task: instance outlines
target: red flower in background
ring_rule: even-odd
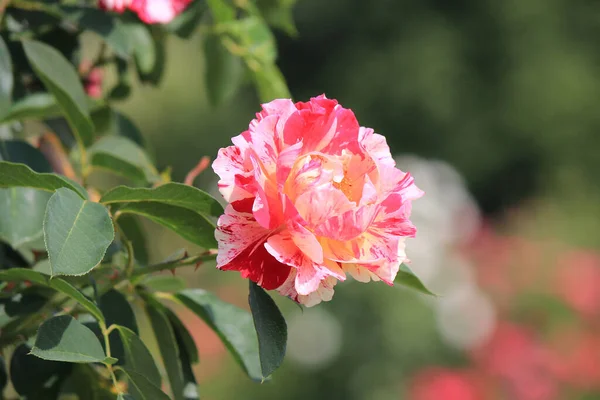
[[[119,13],[123,13],[127,9],[135,12],[142,21],[149,24],[160,23],[164,24],[171,21],[187,7],[191,0],[99,0],[99,7],[102,9]]]

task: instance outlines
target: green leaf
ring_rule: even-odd
[[[134,313],[129,301],[127,299],[121,292],[111,289],[99,298],[99,306],[106,318],[106,326],[117,325],[128,328],[136,334],[138,334],[138,328]]]
[[[115,400],[114,394],[110,393],[109,386],[103,380],[99,379],[98,371],[91,364],[66,364],[72,366],[72,372],[61,387],[61,392],[60,399],[97,400]],[[37,359],[34,356],[29,358]]]
[[[259,0],[257,3],[261,13],[265,19],[271,26],[282,29],[286,33],[291,36],[296,36],[298,33],[293,20],[292,8],[296,1],[297,0]]]
[[[46,321],[40,326],[36,339],[35,344],[30,353],[45,360],[61,361],[76,363],[82,363],[101,362],[106,358],[101,344],[91,330],[80,323],[72,317],[67,315],[54,317]]]
[[[143,202],[141,203],[128,203],[118,209],[120,213],[125,214],[129,213],[142,216],[173,231],[185,239],[204,248],[216,248],[217,244],[214,234],[214,225],[205,218],[194,212],[184,208],[169,205],[157,202]]]
[[[253,72],[254,82],[259,94],[259,98],[261,102],[269,102],[275,99],[285,98],[290,99],[291,95],[284,78],[278,67],[274,64],[270,65],[266,65]]]
[[[45,157],[39,150],[23,140],[0,140],[0,161],[6,161],[14,163],[20,163],[25,164],[37,172],[43,173],[48,172],[52,172],[52,169],[49,163]]]
[[[204,1],[196,0],[189,5],[184,12],[180,14],[168,24],[164,25],[165,30],[176,35],[181,38],[187,39],[192,35],[199,24],[206,8]]]
[[[237,91],[242,81],[244,74],[244,68],[242,60],[237,56],[232,54],[222,43],[221,39],[218,35],[212,34],[207,34],[204,40],[205,63],[205,82],[208,98],[210,102],[214,107],[225,103],[231,99]]]
[[[417,276],[404,264],[402,264],[394,281],[394,284],[405,286],[416,290],[427,295],[438,296],[425,287],[425,286]]]
[[[96,127],[96,133],[102,136],[112,134],[128,138],[142,148],[147,148],[147,142],[139,130],[132,121],[128,117],[121,113],[116,111],[110,107],[106,106],[95,110],[92,114],[92,119]]]
[[[177,330],[173,326],[177,345],[179,351],[180,359],[183,375],[184,391],[183,395],[185,400],[200,400],[197,382],[192,368],[190,356],[188,353],[185,343]]]
[[[138,218],[133,215],[129,215],[121,215],[116,222],[124,233],[127,239],[131,241],[134,249],[134,253],[136,260],[145,265],[148,263],[149,258],[145,234],[138,220]]]
[[[14,82],[13,81],[13,70],[11,57],[7,46],[2,37],[0,37],[0,120],[5,115],[10,108],[12,101],[12,94]]]
[[[53,276],[58,275],[84,275],[101,262],[108,247],[114,239],[114,228],[110,217],[106,208],[100,204],[81,199],[75,192],[62,188],[57,190],[48,202],[44,225],[44,237]]]
[[[125,367],[130,370],[138,373],[150,381],[160,385],[161,379],[160,373],[150,352],[140,338],[131,330],[122,326],[116,326],[124,347],[125,359]]]
[[[168,292],[175,292],[186,289],[186,283],[182,278],[177,276],[161,275],[148,276],[143,282],[143,285],[150,289],[155,291]]]
[[[105,320],[104,316],[102,312],[94,302],[93,302],[84,295],[76,288],[69,283],[62,279],[58,278],[54,278],[49,280],[49,285],[50,287],[67,295],[71,298],[75,300],[93,316],[98,320],[104,322]]]
[[[46,173],[36,173],[26,165],[8,162],[4,161],[0,161],[0,188],[25,187],[53,192],[61,188],[66,188],[71,190],[78,194],[83,199],[87,199],[87,192],[81,186],[76,183],[56,174]]]
[[[252,61],[262,65],[273,65],[277,56],[277,51],[275,39],[273,34],[263,19],[258,16],[251,16],[237,20],[228,22],[220,25],[219,30],[227,34],[230,38],[234,40],[238,46],[242,47],[245,51],[243,56],[249,66],[252,68]]]
[[[42,237],[43,233],[43,222],[46,205],[50,197],[49,193],[27,188],[11,188],[7,189],[0,189],[0,239],[5,241],[15,248]]]
[[[8,381],[8,377],[4,359],[1,355],[0,358],[0,392],[1,394]]]
[[[11,106],[0,120],[3,123],[19,120],[35,118],[42,118],[55,117],[61,115],[62,112],[54,97],[50,94],[46,93],[34,93],[22,98],[15,102]]]
[[[11,269],[0,270],[0,281],[17,282],[21,282],[28,281],[39,284],[44,285],[48,285],[48,279],[47,275],[46,275],[34,270],[26,268],[9,268]]]
[[[167,316],[163,310],[164,306],[148,295],[146,309],[150,320],[167,373],[174,400],[184,400],[184,389],[185,387],[182,367],[179,360],[180,357],[174,332]]]
[[[213,17],[217,23],[221,23],[230,21],[235,20],[235,9],[223,0],[207,0],[207,4],[209,5]]]
[[[93,145],[89,150],[92,165],[97,168],[103,169],[138,182],[138,181],[153,183],[160,179],[159,174],[144,150],[131,140],[127,138],[119,136],[105,136]]]
[[[140,188],[131,188],[123,186],[116,187],[105,194],[100,201],[103,204],[109,205],[121,203],[137,203],[154,202],[187,209],[192,211],[206,218],[207,222],[211,222],[213,218],[218,218],[223,212],[223,208],[219,202],[207,193],[192,186],[176,183],[168,183],[152,189]]]
[[[215,331],[232,354],[235,359],[246,372],[250,378],[259,382],[263,380],[259,356],[258,341],[251,314],[237,307],[222,301],[212,294],[200,289],[187,289],[173,296],[175,300],[188,308],[207,323],[209,327]]]
[[[165,65],[165,32],[161,29],[141,24],[129,24],[128,28],[131,42],[133,46],[134,58],[136,62],[136,68],[141,82],[157,85],[162,77]]]
[[[170,400],[168,396],[163,392],[152,382],[139,373],[123,368],[119,369],[129,378],[129,391],[135,394],[133,396],[127,395],[124,396],[125,399],[129,398],[133,398],[136,400]]]
[[[86,147],[92,144],[94,139],[94,127],[90,119],[86,95],[75,69],[57,50],[45,44],[31,40],[23,41],[23,46],[26,55],[35,72],[49,91],[54,95],[58,103],[62,108],[80,147]]]
[[[183,323],[175,313],[170,309],[165,307],[165,312],[170,321],[172,325],[176,335],[181,341],[186,353],[189,358],[190,363],[195,364],[199,362],[199,357],[197,348],[194,340],[188,330]]]
[[[138,24],[129,24],[128,27],[129,34],[133,43],[134,43],[133,50],[134,57],[139,74],[144,75],[152,73],[153,70],[157,61],[156,47],[151,33],[148,27],[140,23]]]
[[[253,282],[249,280],[249,302],[258,338],[259,350],[262,374],[264,378],[269,377],[282,363],[286,352],[287,338],[287,325],[283,316],[275,303],[269,295],[260,287]]]
[[[119,394],[117,398],[117,400],[136,400],[136,398],[128,394]]]
[[[73,364],[61,362],[44,360],[30,355],[30,347],[26,344],[22,342],[13,352],[10,363],[10,372],[11,382],[15,390],[19,395],[24,396],[28,399],[34,399],[38,400],[47,399],[56,399],[63,383],[72,370]]]
[[[131,393],[131,397],[137,400],[171,400],[160,388],[143,376],[143,375],[125,368],[118,369],[123,372],[129,379],[129,390]]]
[[[82,30],[89,30],[99,35],[114,51],[119,56],[123,58],[127,58],[131,49],[127,28],[121,21],[114,16],[104,11],[97,8],[76,6],[62,6],[61,9],[66,15],[66,19],[76,25]]]

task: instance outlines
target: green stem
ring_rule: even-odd
[[[111,352],[110,341],[109,336],[112,330],[114,330],[116,326],[112,324],[108,329],[104,321],[98,321],[104,338],[105,347],[105,351],[107,358],[111,358]],[[109,372],[115,388],[119,394],[122,393],[119,388],[118,381],[114,372],[112,365],[108,363],[104,363]]]
[[[151,273],[164,271],[166,270],[170,270],[199,263],[206,261],[215,260],[216,254],[204,253],[203,254],[187,257],[177,260],[165,262],[149,266],[135,270],[131,276],[132,280],[143,276]]]

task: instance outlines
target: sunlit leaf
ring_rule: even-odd
[[[137,181],[143,181],[153,183],[159,179],[159,174],[144,150],[131,140],[125,137],[112,135],[104,137],[94,144],[89,150],[91,163],[94,167],[109,171],[118,175]]]
[[[61,188],[66,188],[71,190],[78,194],[83,199],[87,199],[87,192],[78,184],[60,175],[48,173],[37,173],[26,165],[8,162],[4,161],[0,161],[0,188],[24,187],[53,192]]]
[[[425,294],[437,296],[428,289],[425,286],[417,276],[404,264],[402,264],[395,279],[394,284],[405,286],[413,289]]]
[[[7,122],[32,118],[42,118],[55,117],[61,115],[62,112],[54,97],[48,93],[33,93],[22,98],[15,102],[7,109],[2,118],[0,118],[0,122]]]
[[[0,37],[0,121],[10,108],[12,102],[13,80],[13,70],[11,57],[7,46],[2,37]]]
[[[71,64],[65,59],[63,55],[51,46],[31,40],[23,41],[23,46],[26,55],[35,72],[45,85],[48,91],[52,93],[63,110],[66,118],[77,139],[80,146],[86,147],[92,144],[94,137],[94,127],[90,118],[87,99],[77,73]]]
[[[50,262],[52,275],[84,275],[101,262],[108,247],[114,238],[114,228],[110,217],[106,208],[100,204],[81,199],[75,192],[62,188],[57,190],[48,202],[46,215],[44,223],[44,237]]]

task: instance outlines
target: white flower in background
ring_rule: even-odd
[[[299,311],[288,319],[288,329],[289,335],[287,347],[287,356],[296,363],[308,368],[314,369],[323,368],[338,357],[340,353],[342,344],[342,327],[335,315],[328,312],[322,308],[313,308],[309,309],[305,309],[304,312]]]
[[[490,299],[478,288],[474,275],[473,267],[459,254],[458,246],[471,240],[480,226],[480,212],[463,179],[457,171],[447,163],[436,160],[429,160],[407,155],[394,157],[399,168],[410,172],[426,195],[413,204],[411,218],[418,230],[416,238],[410,239],[410,251],[407,255],[411,261],[411,268],[431,290],[442,297],[429,301],[436,312],[437,325],[442,337],[448,344],[461,349],[474,347],[483,342],[491,333],[495,325],[495,311]]]

